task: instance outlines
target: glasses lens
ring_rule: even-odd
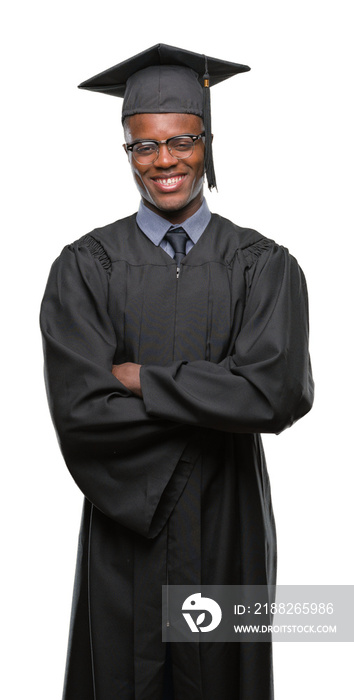
[[[188,136],[182,136],[170,139],[168,144],[170,152],[174,157],[181,158],[187,158],[193,153],[194,143],[192,138]]]
[[[142,142],[136,143],[133,147],[133,155],[136,161],[142,164],[147,164],[152,162],[156,159],[158,150],[158,145],[153,142]]]

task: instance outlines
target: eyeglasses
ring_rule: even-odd
[[[174,158],[183,159],[189,158],[193,153],[195,144],[198,140],[205,137],[205,131],[198,135],[185,134],[172,137],[166,140],[159,141],[155,140],[138,140],[130,144],[123,144],[124,150],[131,152],[135,161],[141,164],[152,164],[158,159],[161,145],[163,144],[167,146],[169,152]]]

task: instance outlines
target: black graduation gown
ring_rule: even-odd
[[[64,700],[157,700],[161,698],[166,645],[161,642],[161,587],[167,580],[172,584],[263,584],[275,582],[276,546],[268,476],[260,436],[261,432],[280,432],[311,409],[313,388],[308,350],[308,318],[306,285],[302,271],[287,250],[253,230],[241,228],[215,214],[200,239],[184,259],[178,280],[175,261],[143,235],[133,216],[97,230],[64,249],[52,267],[42,306],[41,326],[44,339],[46,384],[53,421],[67,466],[85,496],[78,554],[64,694]],[[175,700],[269,700],[273,697],[271,647],[267,643],[226,644],[171,644]],[[111,374],[111,365],[129,361],[142,363],[141,380],[144,399],[137,398]]]

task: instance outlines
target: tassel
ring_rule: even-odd
[[[203,88],[203,116],[205,135],[205,171],[207,178],[209,190],[212,190],[214,187],[217,188],[214,167],[212,149],[211,115],[210,90],[207,58],[205,55],[205,72],[203,78],[204,87]]]

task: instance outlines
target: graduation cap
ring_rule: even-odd
[[[158,44],[102,72],[80,84],[79,88],[105,93],[123,98],[122,121],[129,115],[144,113],[184,113],[195,114],[203,118],[205,134],[205,168],[209,189],[216,187],[216,181],[213,162],[212,151],[210,96],[210,87],[238,73],[249,71],[249,66],[225,61],[163,44]]]

